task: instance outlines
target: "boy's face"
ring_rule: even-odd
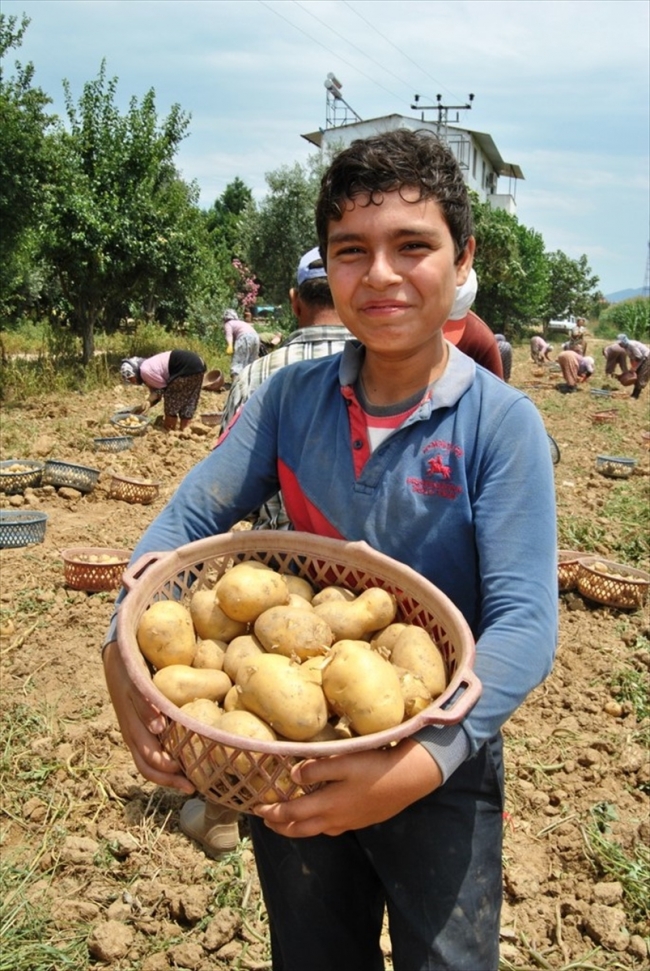
[[[416,353],[433,344],[442,346],[441,330],[453,306],[457,287],[466,281],[473,260],[474,238],[456,263],[453,239],[437,202],[431,199],[417,200],[417,191],[406,189],[384,193],[381,205],[365,205],[368,197],[360,196],[348,201],[342,219],[330,222],[327,251],[327,267],[328,279],[337,310],[343,323],[371,352],[398,358]]]

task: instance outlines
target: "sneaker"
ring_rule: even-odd
[[[181,809],[179,821],[180,830],[187,836],[195,841],[209,857],[216,859],[234,850],[239,843],[238,812],[217,805],[209,801],[198,798],[188,800]]]

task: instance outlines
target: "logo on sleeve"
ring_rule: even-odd
[[[462,492],[462,488],[453,482],[454,460],[462,456],[462,449],[451,443],[443,441],[434,441],[427,444],[423,449],[424,461],[424,473],[422,478],[410,477],[406,480],[413,492],[424,495],[437,496],[453,500]]]

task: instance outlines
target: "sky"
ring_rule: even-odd
[[[118,77],[117,99],[121,109],[153,88],[161,121],[175,103],[192,117],[176,160],[182,177],[199,185],[201,206],[208,208],[237,175],[261,200],[267,189],[265,174],[284,165],[304,164],[315,149],[300,136],[326,126],[326,77],[331,71],[342,84],[341,95],[363,120],[393,114],[420,117],[411,107],[417,92],[423,104],[435,104],[438,93],[446,105],[465,105],[473,92],[472,110],[458,112],[458,124],[491,135],[504,161],[519,165],[525,177],[516,187],[518,221],[542,234],[547,251],[561,250],[574,260],[585,254],[604,294],[647,286],[650,228],[649,145],[650,121],[650,6],[646,0],[67,0],[1,0],[2,14],[32,19],[20,50],[8,54],[7,74],[14,60],[35,65],[34,82],[52,98],[54,111],[64,118],[63,79],[68,79],[75,102],[106,60],[107,77]],[[507,180],[501,178],[498,191],[507,191]]]

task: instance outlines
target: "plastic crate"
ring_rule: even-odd
[[[48,518],[47,514],[23,510],[0,510],[0,548],[14,548],[43,542]]]
[[[84,493],[89,493],[96,487],[101,470],[93,468],[57,460],[46,460],[42,476],[42,484],[58,487],[70,487]]]
[[[94,548],[79,547],[63,550],[61,555],[64,563],[64,575],[66,584],[69,588],[90,592],[107,591],[115,589],[120,586],[122,575],[128,563],[131,554],[129,550],[122,549]],[[101,562],[100,557],[110,557],[117,562]]]
[[[350,543],[299,532],[254,530],[228,534],[191,543],[171,553],[146,555],[126,570],[122,581],[128,592],[118,612],[118,646],[131,679],[138,691],[159,709],[167,723],[159,736],[162,746],[177,760],[198,791],[221,805],[246,812],[261,802],[283,801],[301,795],[304,791],[289,779],[290,768],[297,760],[378,749],[414,733],[427,724],[457,724],[477,702],[482,688],[473,670],[475,650],[472,634],[462,614],[445,595],[416,572],[360,542]],[[310,581],[316,589],[335,584],[358,592],[377,585],[394,594],[398,607],[397,620],[422,626],[434,639],[444,658],[448,679],[447,689],[424,711],[393,729],[350,739],[326,742],[253,741],[202,724],[173,705],[153,684],[150,668],[139,650],[136,633],[141,616],[154,601],[168,599],[188,601],[192,590],[209,587],[233,564],[253,560],[285,573],[294,573]]]
[[[113,475],[109,491],[109,498],[117,499],[131,503],[149,504],[155,500],[159,494],[160,487],[159,483],[135,478]]]
[[[0,493],[8,495],[23,493],[26,488],[38,486],[41,481],[44,463],[36,461],[19,459],[12,459],[0,462]],[[21,467],[19,471],[13,471],[16,466]]]

